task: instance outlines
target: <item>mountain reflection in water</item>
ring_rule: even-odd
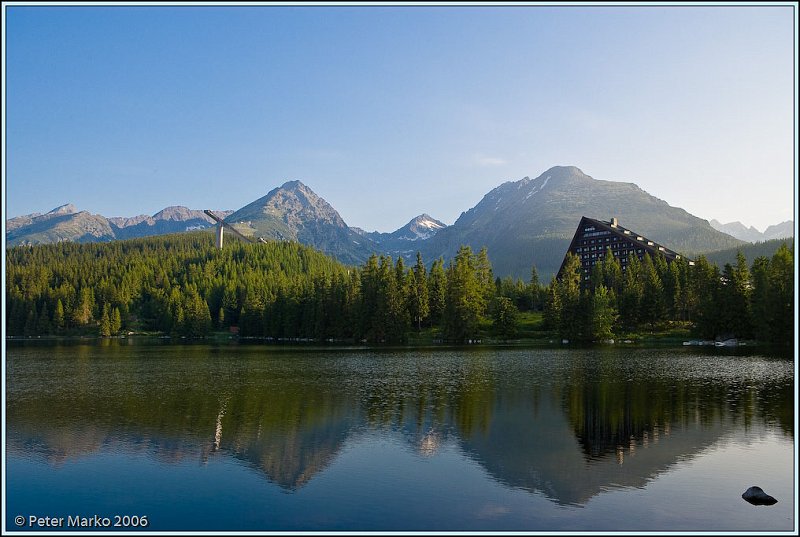
[[[61,346],[53,347],[21,346],[8,349],[7,441],[9,453],[43,459],[55,467],[103,449],[149,454],[166,463],[196,459],[201,465],[214,457],[232,457],[249,465],[286,491],[296,491],[325,471],[352,438],[376,430],[401,438],[422,457],[434,458],[442,445],[453,444],[502,484],[544,494],[556,503],[581,505],[608,488],[641,487],[676,463],[712,446],[735,427],[776,429],[793,439],[793,385],[791,361],[760,357],[703,355],[682,351],[607,350],[597,351],[468,349],[455,351],[280,350],[272,347],[152,346]]]

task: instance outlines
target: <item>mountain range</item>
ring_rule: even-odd
[[[794,236],[794,221],[790,220],[767,227],[763,233],[759,231],[753,226],[747,227],[738,221],[723,224],[714,219],[710,221],[710,225],[715,229],[722,232],[744,241],[753,243],[776,239],[788,238]]]
[[[54,243],[63,241],[82,242],[101,242],[204,229],[212,226],[215,222],[200,210],[193,210],[180,206],[168,207],[151,216],[143,215],[128,218],[124,217],[114,217],[108,218],[85,211],[78,211],[73,204],[65,204],[45,214],[35,213],[6,220],[6,240],[8,246]],[[223,218],[230,215],[233,211],[217,211]]]
[[[487,193],[477,205],[465,212],[449,227],[427,214],[418,215],[393,233],[371,232],[348,226],[332,206],[300,181],[289,181],[236,211],[216,211],[242,234],[277,240],[297,241],[316,248],[348,264],[361,264],[373,253],[401,256],[412,263],[418,250],[428,263],[441,256],[449,260],[464,243],[477,250],[486,245],[496,276],[512,275],[527,279],[534,263],[543,279],[556,272],[582,215],[606,221],[616,217],[620,224],[687,256],[735,247],[744,241],[714,228],[706,221],[649,194],[632,183],[598,180],[571,166],[555,166],[537,177],[506,182]],[[214,222],[201,211],[172,206],[151,216],[143,215],[131,218],[107,218],[65,205],[44,214],[31,214],[6,221],[6,239],[9,246],[63,241],[96,242],[186,231],[211,227]]]

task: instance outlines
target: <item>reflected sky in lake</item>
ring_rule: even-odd
[[[7,467],[9,529],[16,514],[148,514],[152,530],[446,530],[589,531],[791,530],[794,525],[794,388],[792,359],[680,349],[440,349],[432,350],[294,349],[249,345],[117,345],[13,346],[8,346]],[[740,493],[755,483],[780,500],[775,506],[757,508],[742,501]]]

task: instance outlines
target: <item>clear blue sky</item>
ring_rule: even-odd
[[[652,194],[701,218],[743,222],[760,228],[794,217],[794,9],[789,5],[765,7],[577,7],[404,7],[152,6],[144,7],[6,6],[6,180],[8,217],[47,211],[64,203],[107,216],[152,214],[168,205],[235,210],[289,180],[301,180],[334,206],[350,226],[390,232],[424,211],[449,224],[501,182],[537,176],[553,165],[574,165],[598,179],[634,182]]]

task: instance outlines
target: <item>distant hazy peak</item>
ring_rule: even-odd
[[[758,231],[754,226],[750,226],[749,228],[740,221],[736,221],[723,224],[715,219],[712,219],[710,222],[713,228],[717,226],[722,228],[726,227],[733,228],[737,228],[745,230],[753,230]]]
[[[769,226],[764,232],[764,239],[766,240],[778,238],[794,237],[794,220],[788,220],[777,224]]]
[[[440,229],[446,227],[445,224],[433,218],[426,213],[424,213],[411,220],[408,224],[408,226],[415,226],[428,229]]]
[[[756,242],[773,239],[791,237],[794,235],[794,222],[790,220],[769,226],[763,233],[759,231],[753,226],[747,227],[739,221],[731,222],[723,224],[713,218],[709,223],[714,229],[728,234],[742,240],[749,242]]]
[[[169,206],[153,215],[153,218],[157,220],[175,220],[182,221],[193,217],[197,211],[194,211],[184,206]]]

